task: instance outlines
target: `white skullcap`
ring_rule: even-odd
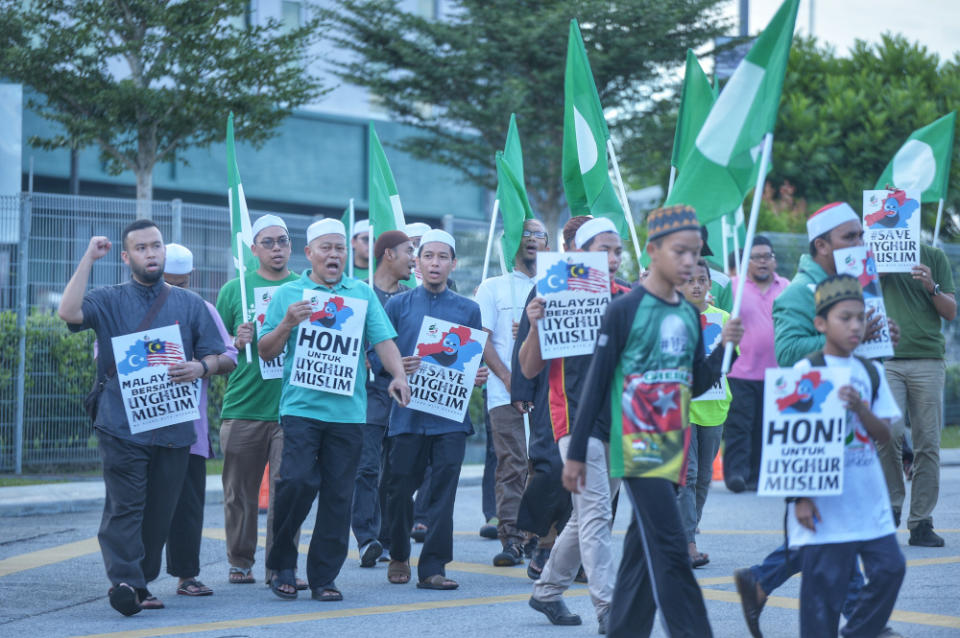
[[[577,249],[582,249],[584,245],[597,235],[606,232],[612,232],[616,234],[618,232],[616,227],[610,219],[603,217],[597,217],[588,221],[579,227],[575,234],[574,243]]]
[[[812,242],[816,238],[844,223],[851,221],[859,221],[860,219],[856,214],[850,205],[844,202],[834,202],[823,207],[817,211],[808,219],[807,224],[808,240]]]
[[[424,236],[431,228],[427,223],[416,223],[406,224],[405,228],[403,229],[406,235],[411,238]]]
[[[314,239],[321,236],[331,234],[337,234],[346,238],[346,233],[344,225],[340,220],[333,218],[325,218],[314,222],[307,228],[306,236],[307,245]]]
[[[351,238],[361,234],[365,234],[369,232],[370,225],[368,220],[364,219],[362,220],[358,220],[354,222],[353,230]]]
[[[260,232],[266,228],[274,226],[282,227],[287,232],[287,227],[284,221],[279,216],[271,214],[266,214],[257,219],[252,228],[252,236],[254,240]]]
[[[185,275],[190,274],[193,270],[193,256],[191,251],[180,244],[172,243],[166,246],[166,258],[165,262],[164,273],[174,275]]]
[[[422,235],[417,254],[419,255],[425,245],[432,242],[439,242],[450,246],[454,254],[456,249],[454,238],[447,232],[439,229],[430,229]]]

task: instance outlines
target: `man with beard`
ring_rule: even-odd
[[[96,413],[94,419],[102,462],[106,498],[98,538],[111,587],[109,593],[110,606],[125,615],[133,615],[143,609],[160,609],[164,605],[149,592],[146,584],[156,578],[160,570],[163,547],[186,474],[190,447],[197,440],[192,420],[133,434],[129,425],[117,375],[112,338],[155,328],[179,326],[184,360],[167,367],[167,379],[181,385],[219,372],[219,356],[226,347],[202,299],[193,292],[169,286],[162,281],[166,253],[160,229],[151,220],[137,220],[126,227],[122,234],[122,258],[132,271],[130,282],[97,288],[84,294],[94,263],[108,253],[113,245],[107,237],[94,235],[64,291],[58,313],[72,332],[94,329],[98,340]]]
[[[521,241],[517,254],[512,257],[512,272],[483,281],[478,288],[475,298],[481,309],[483,328],[490,335],[484,350],[484,359],[492,373],[487,384],[487,404],[497,459],[496,484],[498,534],[503,550],[492,559],[495,566],[513,566],[523,563],[523,535],[516,524],[518,510],[526,482],[528,465],[523,415],[529,408],[518,402],[511,403],[510,390],[510,364],[520,316],[526,298],[534,284],[537,252],[548,248],[548,238],[545,227],[539,220],[529,219],[524,222]]]
[[[385,492],[381,488],[381,477],[386,476],[384,465],[385,450],[384,445],[392,400],[387,391],[391,378],[383,368],[373,348],[368,348],[367,356],[373,376],[367,380],[367,421],[361,425],[363,440],[353,499],[352,528],[359,549],[360,567],[373,567],[389,543],[388,526],[382,524]],[[374,246],[376,269],[371,284],[382,306],[392,297],[408,289],[400,284],[409,277],[414,265],[413,244],[403,231],[392,230],[380,234]]]
[[[773,302],[789,284],[788,280],[776,274],[776,259],[770,239],[758,234],[751,249],[740,314],[744,327],[744,336],[740,344],[740,355],[727,376],[732,399],[723,432],[726,442],[723,459],[725,483],[732,492],[741,492],[745,489],[756,489],[760,466],[764,375],[766,368],[778,367],[774,353]],[[730,287],[734,291],[738,283],[738,276],[733,276]]]
[[[366,421],[366,366],[361,362],[353,371],[353,393],[337,394],[316,388],[292,385],[294,355],[285,361],[280,413],[285,442],[276,494],[273,547],[267,557],[267,568],[275,571],[270,587],[276,596],[289,600],[298,597],[294,574],[298,553],[295,537],[316,499],[317,514],[307,559],[307,576],[314,600],[339,602],[343,597],[335,582],[348,552],[352,497],[363,437],[360,425]],[[343,275],[346,258],[346,231],[340,220],[323,218],[307,228],[305,254],[312,267],[297,280],[284,284],[277,291],[268,307],[258,348],[261,357],[268,360],[277,356],[285,347],[292,356],[296,350],[300,324],[315,314],[309,301],[304,299],[305,290],[317,295],[332,294],[344,300],[357,299],[367,302],[362,337],[371,344],[391,377],[387,393],[404,406],[410,398],[401,358],[393,339],[396,334],[373,290],[367,284]]]

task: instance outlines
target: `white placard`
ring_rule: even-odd
[[[309,290],[303,290],[303,299],[311,302],[312,314],[299,325],[295,344],[290,381],[290,385],[341,395],[353,395],[359,362],[363,349],[363,334],[367,309],[367,300]]]
[[[863,288],[865,308],[868,313],[872,308],[875,317],[878,313],[881,317],[881,329],[871,340],[862,342],[855,350],[855,354],[865,358],[893,357],[894,351],[891,340],[877,267],[873,254],[866,246],[857,246],[833,251],[837,274],[847,274],[857,278]]]
[[[864,242],[874,254],[879,273],[910,272],[913,266],[920,263],[921,191],[893,189],[895,190],[868,190],[863,192],[863,216]]]
[[[703,334],[706,356],[710,356],[714,349],[720,345],[723,324],[721,313],[710,312],[700,314],[701,329]],[[711,388],[701,395],[692,399],[693,401],[722,400],[726,399],[726,377],[722,375]]]
[[[537,252],[537,271],[540,277],[536,284],[537,294],[545,299],[545,315],[538,323],[541,358],[546,359],[593,354],[603,315],[611,297],[607,257],[606,252],[581,252],[571,253]]]
[[[280,286],[254,287],[255,317],[255,328],[259,339],[265,318],[265,314],[275,292]],[[283,372],[285,353],[282,351],[277,357],[269,361],[267,361],[258,356],[260,371],[263,379],[281,379],[283,376]]]
[[[769,368],[765,372],[762,451],[758,490],[759,496],[808,496],[841,494],[843,490],[843,475],[846,410],[838,395],[839,388],[850,383],[850,368],[806,367],[805,371],[795,368]]]
[[[460,422],[464,421],[477,372],[480,366],[487,333],[481,330],[426,316],[421,326],[414,354],[421,357],[421,363],[417,371],[407,377],[411,393],[409,408]]]
[[[174,383],[168,379],[167,367],[185,361],[182,339],[178,325],[170,325],[141,332],[113,337],[111,341],[117,366],[117,375],[130,431],[134,434],[198,419],[200,415],[198,411],[200,380],[185,383]]]

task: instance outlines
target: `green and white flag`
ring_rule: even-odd
[[[347,253],[347,273],[349,277],[354,277],[354,263],[352,243],[353,234],[353,230],[355,222],[354,207],[354,200],[351,198],[347,207],[341,217],[341,221],[344,225],[347,239],[346,243]]]
[[[564,130],[562,152],[562,172],[564,188],[571,215],[591,215],[608,218],[613,221],[622,237],[629,237],[629,231],[623,209],[614,189],[607,162],[607,141],[610,136],[581,34],[576,20],[571,20],[570,25],[564,87]]]
[[[498,151],[495,157],[498,181],[496,192],[503,225],[503,234],[501,238],[501,248],[506,269],[512,272],[514,259],[521,242],[524,220],[535,218],[525,189],[522,150],[514,113],[511,115],[505,147],[503,152]]]
[[[934,122],[913,132],[896,153],[876,183],[875,190],[891,187],[907,190],[922,190],[921,199],[923,203],[936,202],[947,197],[955,128],[956,112],[952,111]]]
[[[231,251],[238,276],[242,266],[245,271],[256,271],[259,265],[256,257],[252,254],[251,247],[253,241],[252,228],[236,159],[234,135],[234,117],[232,111],[228,117],[226,139],[228,178],[228,199],[230,212],[231,234]],[[239,249],[237,243],[240,234],[241,244]],[[238,257],[242,254],[242,263]]]
[[[687,54],[684,81],[682,87],[680,104],[671,161],[671,165],[680,170],[684,161],[689,154],[716,98],[715,91],[692,50],[688,49]]]
[[[695,208],[701,223],[707,223],[731,212],[741,205],[746,193],[755,185],[764,137],[774,129],[784,77],[794,30],[799,0],[786,0],[738,66],[711,109],[667,199],[666,205],[686,204]]]
[[[374,241],[381,233],[391,230],[403,230],[406,226],[398,190],[391,170],[382,146],[371,121],[369,125],[368,203],[369,209],[368,219],[373,226],[374,234]]]

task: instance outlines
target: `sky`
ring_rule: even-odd
[[[956,37],[960,29],[960,2],[956,0],[801,0],[797,20],[797,33],[810,34],[810,10],[812,2],[814,8],[813,33],[818,39],[834,46],[838,54],[845,55],[856,38],[876,43],[884,32],[902,33],[910,41],[919,41],[941,56],[941,60],[953,58],[960,49],[960,40]],[[781,4],[781,0],[750,0],[749,30],[751,35],[758,33],[767,23]],[[728,14],[735,19],[739,14],[739,0],[730,0]]]

